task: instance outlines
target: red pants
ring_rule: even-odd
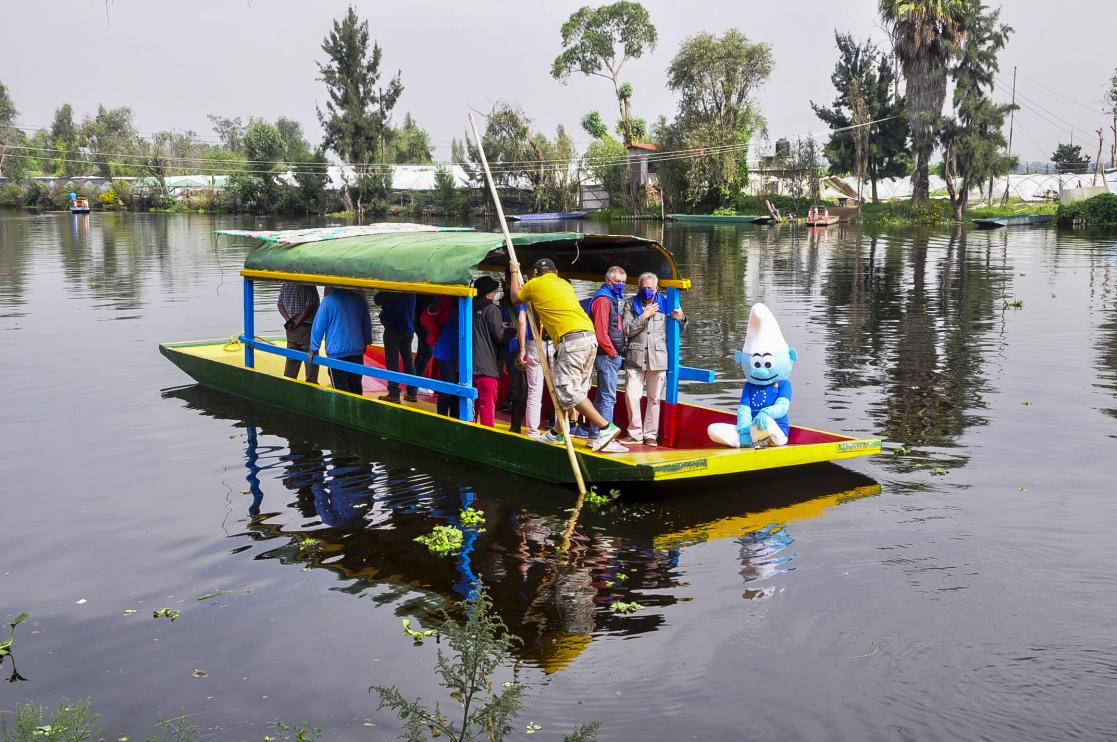
[[[476,401],[476,418],[479,423],[486,426],[493,427],[498,386],[498,381],[497,377],[477,376],[474,380],[474,385],[478,391],[478,397]]]

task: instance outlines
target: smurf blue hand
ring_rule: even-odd
[[[768,429],[771,419],[767,412],[762,410],[757,413],[753,419],[753,427],[761,430]]]

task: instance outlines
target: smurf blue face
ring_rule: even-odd
[[[798,352],[793,348],[773,353],[757,353],[747,356],[740,350],[736,351],[736,360],[741,366],[748,381],[754,384],[764,386],[789,379]]]

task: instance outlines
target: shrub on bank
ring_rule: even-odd
[[[1082,225],[1094,226],[1117,225],[1117,194],[1102,194],[1092,198],[1060,206],[1058,210],[1059,220]]]

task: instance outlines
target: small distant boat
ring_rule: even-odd
[[[90,213],[90,207],[87,197],[83,196],[77,196],[71,199],[69,210],[73,214],[86,214]]]
[[[1055,220],[1055,215],[1021,215],[1019,216],[984,218],[973,219],[972,221],[978,228],[989,229],[1018,226],[1029,226],[1049,223]]]
[[[806,220],[806,227],[827,227],[840,222],[840,217],[835,215],[830,215],[828,209],[821,209],[814,207],[808,213]]]
[[[667,218],[672,221],[685,222],[710,223],[721,223],[725,224],[736,223],[767,223],[772,221],[772,216],[763,215],[716,215],[668,214]]]
[[[512,221],[536,222],[547,221],[570,220],[583,219],[588,213],[584,211],[573,211],[571,212],[557,212],[535,213],[512,215],[507,215],[507,220]]]

